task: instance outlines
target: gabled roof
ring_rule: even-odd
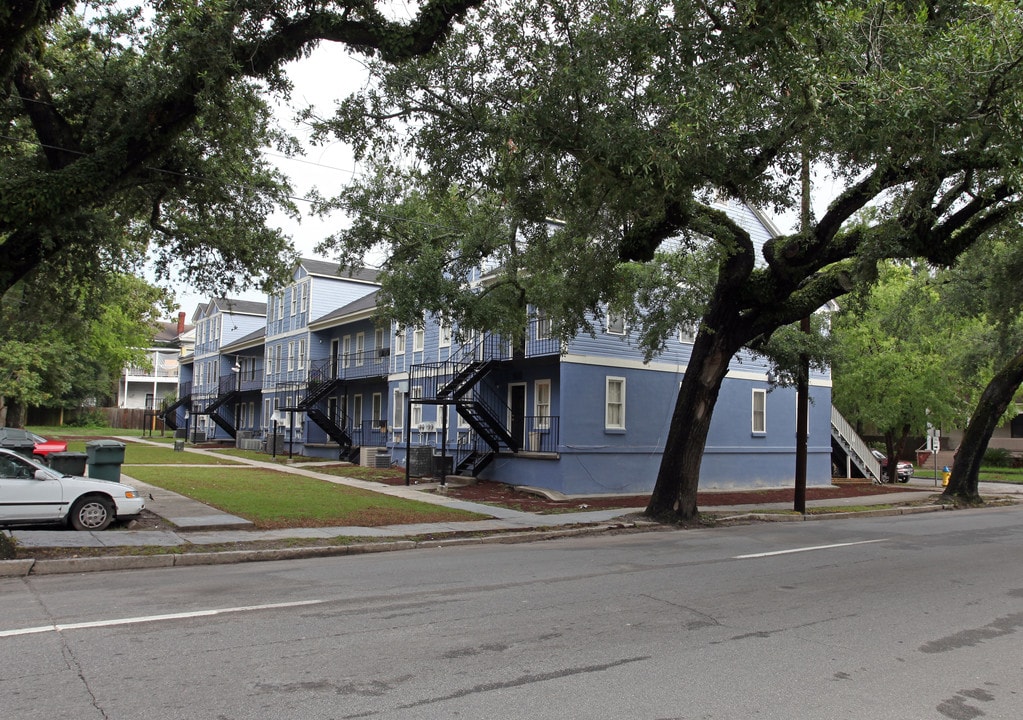
[[[310,329],[322,329],[348,321],[370,317],[377,307],[377,297],[380,291],[375,291],[352,302],[342,307],[332,311],[309,323]]]
[[[264,302],[227,298],[216,298],[212,302],[221,312],[231,314],[251,315],[262,316],[266,316],[266,303]]]
[[[299,260],[299,265],[311,276],[326,277],[336,279],[349,279],[359,282],[376,283],[379,271],[370,268],[342,269],[339,264],[325,261],[304,258]]]
[[[192,316],[193,323],[213,315],[217,311],[226,314],[266,317],[266,302],[245,300],[233,298],[215,298],[206,303],[199,303]]]

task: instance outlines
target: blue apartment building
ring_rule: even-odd
[[[441,318],[427,315],[420,326],[404,328],[377,324],[377,280],[373,270],[343,275],[333,263],[303,259],[296,268],[293,283],[261,304],[245,305],[235,301],[213,301],[196,311],[197,339],[195,357],[183,364],[179,403],[191,381],[190,415],[199,438],[233,440],[272,451],[377,465],[384,463],[407,467],[411,475],[461,474],[575,494],[644,493],[653,488],[677,394],[692,348],[692,338],[681,331],[654,360],[645,363],[633,332],[612,310],[593,320],[595,334],[581,333],[565,344],[548,336],[541,309],[534,309],[524,338],[514,343],[490,333],[463,338]],[[792,388],[771,388],[765,362],[745,352],[734,357],[716,407],[701,471],[701,489],[792,485],[795,464],[796,398]],[[808,484],[831,483],[830,374],[811,375]],[[729,206],[728,211],[762,244],[771,234],[770,223],[750,208]],[[250,310],[259,327],[238,322],[240,307]]]

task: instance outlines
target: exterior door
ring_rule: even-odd
[[[331,340],[330,347],[330,379],[336,379],[338,376],[338,361],[340,345],[337,338]]]
[[[520,448],[525,446],[524,442],[525,438],[525,418],[526,396],[526,385],[523,383],[509,384],[509,397],[508,402],[510,415],[509,420],[508,427],[510,435],[518,441]]]

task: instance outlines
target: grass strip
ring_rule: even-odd
[[[488,516],[407,499],[394,497],[274,470],[251,468],[224,469],[195,467],[184,472],[173,467],[134,467],[129,475],[143,482],[190,497],[229,513],[248,519],[261,529],[346,526],[375,527],[387,525],[462,521],[484,519]]]

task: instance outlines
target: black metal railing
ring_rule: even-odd
[[[560,442],[559,434],[560,422],[560,416],[543,415],[545,416],[524,416],[525,445],[523,449],[528,452],[541,453],[556,453]]]

